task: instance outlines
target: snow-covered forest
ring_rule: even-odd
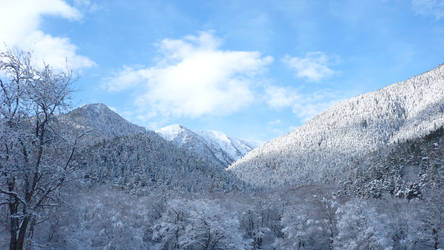
[[[433,70],[399,83],[394,84],[373,92],[360,95],[343,101],[326,111],[320,114],[288,134],[275,139],[253,150],[240,160],[230,166],[230,170],[237,174],[241,179],[257,185],[276,186],[292,184],[335,183],[346,173],[355,162],[366,158],[369,153],[408,141],[423,137],[444,126],[444,65],[440,65]]]
[[[191,130],[168,140],[165,130],[159,134],[130,123],[103,104],[91,104],[72,110],[69,104],[74,78],[71,71],[54,70],[50,65],[35,67],[30,62],[31,54],[14,50],[0,52],[0,249],[11,249],[435,249],[444,248],[444,66],[397,84],[341,102],[288,135],[278,138],[251,151],[251,144],[213,132],[202,132],[199,138]],[[226,170],[226,165],[241,157]]]

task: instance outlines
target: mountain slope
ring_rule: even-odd
[[[213,164],[225,169],[226,164],[218,158],[216,156],[203,139],[202,137],[190,130],[180,125],[177,124],[173,125],[167,126],[155,131],[166,140],[171,142],[181,149],[186,150],[194,155],[213,163]]]
[[[83,140],[93,142],[105,139],[109,139],[121,136],[132,135],[140,133],[145,133],[146,129],[129,122],[123,118],[104,104],[90,104],[74,109],[62,117],[62,121],[71,129],[75,130],[78,133],[87,133],[87,137]]]
[[[224,162],[228,165],[239,159],[255,147],[251,144],[239,139],[229,137],[223,133],[218,131],[214,131],[210,130],[211,131],[201,131],[197,133],[204,139],[218,159]]]
[[[371,153],[361,160],[356,162],[345,181],[341,185],[346,192],[350,194],[366,197],[378,198],[385,194],[390,194],[397,197],[410,199],[419,197],[425,192],[432,190],[432,192],[442,188],[444,183],[444,126],[423,137],[394,144]]]
[[[83,171],[85,180],[89,180],[93,183],[114,183],[122,186],[131,188],[154,187],[164,187],[181,191],[229,191],[235,189],[240,190],[245,187],[233,174],[220,167],[216,167],[210,162],[191,154],[187,151],[180,149],[172,143],[165,140],[155,133],[151,131],[144,133],[128,136],[124,136],[102,141],[92,146],[87,147],[76,155],[75,159],[79,167]]]
[[[334,183],[341,179],[344,172],[348,170],[354,159],[359,159],[371,152],[391,144],[423,136],[444,124],[444,64],[433,70],[407,80],[370,93],[365,94],[340,102],[335,106],[314,118],[289,134],[273,140],[255,149],[229,167],[240,178],[250,183],[267,186],[277,186],[285,184],[301,185],[311,183]]]
[[[82,170],[85,180],[92,184],[105,183],[112,183],[131,188],[150,187],[166,187],[170,189],[177,189],[183,191],[226,191],[234,189],[243,189],[243,184],[231,173],[226,171],[220,162],[213,162],[213,158],[207,159],[187,150],[181,149],[171,142],[164,139],[156,133],[145,129],[129,122],[103,104],[89,104],[76,109],[61,117],[62,125],[66,131],[74,130],[76,134],[85,133],[80,145],[81,150],[76,153],[75,161]],[[183,134],[182,138],[175,139],[182,140],[186,143],[190,136],[199,137],[190,131]],[[202,145],[191,144],[197,149],[210,151],[203,142]]]
[[[246,153],[250,151],[253,147],[245,142],[237,139],[233,139],[222,133],[217,131],[203,131],[196,133],[180,125],[176,124],[174,125],[167,126],[156,131],[156,132],[165,139],[174,143],[179,147],[190,151],[201,157],[211,161],[219,163],[225,167],[241,157]]]

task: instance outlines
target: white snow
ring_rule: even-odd
[[[165,139],[169,141],[172,141],[180,135],[180,134],[185,133],[186,133],[186,130],[181,125],[177,124],[173,124],[159,129],[155,131],[155,132],[159,134]]]
[[[368,153],[388,145],[423,136],[431,131],[444,125],[444,64],[433,70],[407,80],[370,93],[364,94],[344,101],[340,103],[314,118],[287,135],[275,139],[255,149],[233,164],[228,168],[233,171],[242,179],[253,184],[269,186],[281,185],[290,183],[300,185],[327,181],[334,182],[339,178],[352,162]]]
[[[178,124],[173,124],[156,130],[157,133],[167,140],[176,143],[178,146],[186,148],[206,157],[214,157],[225,165],[227,166],[244,155],[248,152],[253,149],[253,147],[239,139],[231,138],[222,132],[213,130],[194,132]]]

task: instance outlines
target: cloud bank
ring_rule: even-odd
[[[196,36],[187,36],[180,40],[165,39],[160,42],[158,51],[162,58],[154,66],[141,68],[125,67],[107,81],[105,85],[109,91],[119,91],[137,86],[137,92],[135,96],[135,105],[141,110],[150,110],[138,117],[148,119],[154,116],[181,117],[198,117],[206,115],[224,115],[232,113],[250,104],[254,99],[254,85],[257,78],[266,70],[266,66],[272,62],[274,58],[262,56],[259,52],[221,50],[221,41],[210,32],[203,32]]]
[[[2,1],[0,4],[0,22],[3,26],[0,30],[0,42],[2,47],[6,46],[33,52],[33,62],[40,65],[43,61],[57,68],[65,67],[67,60],[70,67],[74,69],[89,67],[93,66],[94,62],[87,57],[79,55],[76,53],[77,47],[70,42],[69,38],[63,37],[55,37],[49,34],[44,33],[40,28],[40,26],[43,16],[48,15],[56,16],[74,21],[81,19],[81,13],[76,9],[72,7],[62,0],[16,0],[12,1]]]
[[[143,122],[165,120],[173,118],[198,118],[209,115],[211,116],[228,115],[248,107],[251,103],[256,102],[262,103],[273,110],[288,108],[299,118],[305,121],[325,110],[341,99],[337,93],[317,92],[308,94],[291,87],[281,87],[268,82],[264,76],[268,66],[274,59],[254,51],[241,51],[225,50],[221,48],[221,41],[210,32],[203,32],[196,36],[187,36],[182,39],[164,39],[158,45],[158,60],[151,66],[124,66],[111,77],[104,80],[104,87],[110,92],[132,91],[134,99],[133,103],[135,107],[133,115]],[[312,52],[301,58],[287,56],[281,60],[294,70],[297,76],[312,81],[317,81],[331,76],[336,72],[329,68],[332,60],[321,52]]]

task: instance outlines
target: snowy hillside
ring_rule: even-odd
[[[90,183],[112,183],[132,188],[137,187],[153,187],[166,186],[190,191],[205,190],[231,190],[235,185],[237,190],[242,189],[242,184],[237,182],[233,174],[224,170],[225,165],[214,161],[214,157],[201,157],[212,153],[200,137],[187,129],[179,126],[170,126],[164,135],[170,135],[166,140],[157,134],[129,122],[103,104],[89,104],[76,109],[61,117],[64,125],[68,125],[65,129],[73,129],[80,133],[87,132],[87,136],[83,139],[82,150],[74,157]],[[204,154],[195,154],[188,150],[179,148],[177,144],[184,145],[197,152],[204,152]],[[168,142],[175,139],[174,143]],[[202,143],[196,143],[199,139]]]
[[[93,183],[114,183],[122,186],[131,188],[150,187],[167,187],[184,191],[228,191],[234,188],[238,190],[243,189],[243,184],[231,173],[222,168],[213,166],[213,163],[179,148],[175,145],[165,140],[157,134],[151,131],[144,133],[128,136],[123,136],[107,140],[86,148],[76,155],[76,160],[87,178],[85,178]]]
[[[234,138],[229,137],[223,133],[218,131],[214,131],[210,130],[211,131],[202,131],[198,132],[201,137],[204,138],[207,143],[215,151],[213,151],[219,159],[220,159],[226,155],[229,157],[225,162],[232,162],[240,158],[255,147],[244,141]]]
[[[221,161],[215,156],[213,152],[202,138],[198,135],[192,131],[180,125],[172,125],[165,127],[158,130],[155,132],[157,133],[166,140],[171,142],[181,149],[186,150],[199,157],[213,163],[213,164],[222,168],[226,167],[228,165]]]
[[[444,149],[444,127],[440,127],[426,136],[396,144],[392,144],[388,147],[376,151],[369,154],[354,165],[349,173],[349,177],[341,185],[348,195],[355,195],[367,198],[379,198],[386,194],[390,194],[396,197],[409,199],[420,198],[429,190],[442,190],[444,182],[444,167],[443,163]]]
[[[108,139],[120,136],[132,135],[146,132],[145,128],[136,125],[129,122],[123,118],[104,104],[88,104],[73,110],[62,117],[62,121],[70,127],[80,133],[87,132],[88,136],[86,140],[95,141],[104,139]]]
[[[173,142],[178,146],[193,152],[206,159],[211,159],[220,163],[226,167],[253,149],[253,145],[238,139],[231,138],[219,131],[206,131],[194,132],[180,125],[176,124],[174,125],[167,126],[156,131],[160,135],[165,139]]]
[[[336,182],[341,178],[343,171],[349,169],[349,164],[365,155],[388,145],[423,136],[444,125],[444,64],[423,74],[376,91],[355,97],[342,102],[314,118],[289,134],[273,140],[255,149],[229,167],[239,177],[247,182],[259,185],[274,186],[285,184],[295,184],[300,185],[312,183]]]

